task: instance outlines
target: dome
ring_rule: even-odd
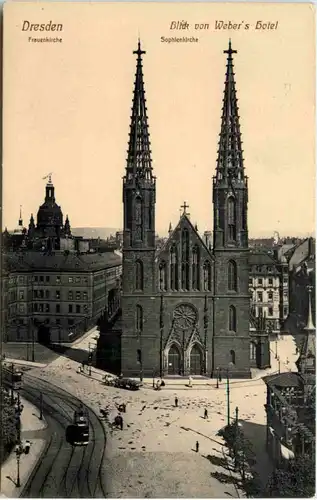
[[[60,206],[56,204],[54,193],[54,186],[50,181],[46,186],[46,194],[44,203],[40,207],[37,214],[37,228],[44,228],[50,226],[59,227],[63,227],[63,215]]]

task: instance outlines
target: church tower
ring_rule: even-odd
[[[138,48],[134,53],[137,57],[136,72],[134,88],[126,170],[123,180],[123,203],[124,207],[123,234],[123,272],[122,295],[123,324],[122,345],[122,371],[130,374],[137,363],[142,371],[142,338],[140,334],[143,329],[143,311],[155,290],[155,210],[156,180],[153,174],[145,94],[143,77],[142,56],[146,52],[141,49],[141,44],[139,40]]]
[[[215,272],[215,312],[214,349],[215,363],[226,368],[228,364],[235,376],[249,376],[250,355],[249,322],[250,299],[248,289],[249,272],[248,263],[248,240],[247,217],[248,191],[248,180],[245,174],[242,144],[239,120],[239,110],[234,75],[233,55],[238,51],[233,50],[229,40],[229,48],[223,52],[227,54],[227,61],[220,136],[216,170],[216,174],[213,180],[213,195],[214,217],[213,248],[216,263]]]

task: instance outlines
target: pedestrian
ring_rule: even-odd
[[[222,380],[221,367],[219,370],[219,376],[218,379],[219,377],[219,382],[223,381]]]
[[[196,441],[196,453],[200,452],[199,451],[199,443],[200,442]]]
[[[286,362],[287,366],[289,364],[289,360],[287,356]]]
[[[178,407],[178,399],[179,398],[175,397],[175,407]]]
[[[192,387],[192,379],[190,375],[189,380],[188,386],[191,387]]]
[[[208,411],[205,407],[204,414],[204,418],[207,419],[208,417]]]

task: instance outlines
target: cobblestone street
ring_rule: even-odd
[[[220,428],[227,424],[227,411],[226,382],[222,381],[218,390],[214,380],[207,380],[208,384],[194,386],[190,389],[185,387],[186,381],[177,382],[168,380],[166,388],[159,392],[152,390],[152,380],[145,380],[145,385],[140,391],[134,392],[108,387],[101,383],[102,372],[93,369],[91,377],[77,373],[78,363],[66,357],[60,357],[45,368],[37,368],[31,371],[69,391],[97,411],[108,406],[110,410],[110,422],[117,413],[116,404],[127,403],[127,413],[123,414],[124,420],[124,430],[108,430],[106,467],[108,480],[108,494],[112,497],[216,497],[238,496],[228,471],[215,465],[216,459],[223,458],[223,441],[216,435]],[[250,380],[232,380],[230,384],[230,417],[234,418],[236,405],[239,407],[239,419],[256,455],[258,473],[265,479],[269,471],[269,464],[265,449],[265,385],[259,377],[271,372],[277,371],[277,360],[272,352],[272,366],[270,370],[257,374],[257,378]],[[278,341],[277,346],[281,371],[294,369],[294,362],[296,358],[293,338],[288,336]],[[92,333],[72,347],[83,350],[88,349],[88,344],[96,333]],[[227,475],[227,483],[219,482],[213,475],[217,471]],[[194,452],[196,441],[199,441],[199,453]],[[203,419],[205,407],[208,411],[208,419]],[[178,407],[175,407],[175,396],[179,399]],[[271,344],[272,351],[276,348],[275,343]]]

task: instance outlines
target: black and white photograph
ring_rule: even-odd
[[[264,3],[199,3],[91,2],[9,2],[3,6],[3,144],[1,258],[1,493],[7,498],[309,498],[315,496],[315,147],[316,125],[315,13],[312,4]]]

